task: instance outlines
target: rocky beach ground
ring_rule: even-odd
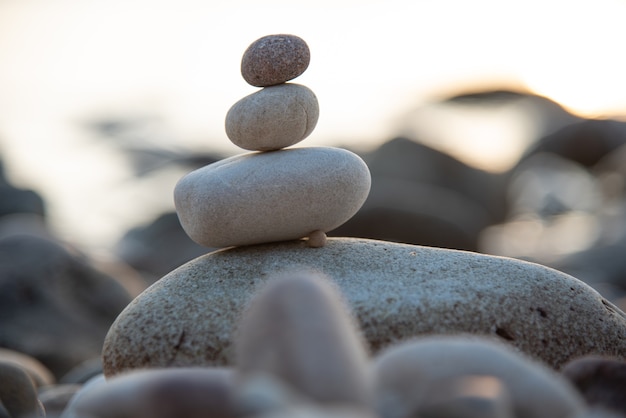
[[[13,187],[0,170],[0,417],[327,417],[438,418],[626,417],[626,221],[626,123],[604,120],[576,120],[538,140],[507,174],[483,172],[409,138],[394,138],[368,154],[332,147],[289,148],[312,134],[320,111],[316,96],[310,88],[289,82],[307,69],[311,55],[304,40],[292,35],[272,35],[253,42],[242,58],[242,78],[259,90],[235,103],[225,118],[228,137],[246,153],[201,166],[180,180],[174,191],[177,211],[129,232],[113,251],[120,261],[104,264],[48,231],[44,201],[34,192]],[[457,102],[489,101],[503,92],[456,97]],[[506,100],[522,100],[523,95],[508,94]]]

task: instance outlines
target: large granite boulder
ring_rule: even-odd
[[[109,376],[131,369],[157,367],[231,364],[233,360],[232,339],[235,325],[245,306],[261,285],[278,273],[293,270],[317,271],[327,276],[337,285],[357,319],[371,350],[375,352],[396,342],[418,335],[466,333],[495,336],[554,368],[558,368],[570,359],[589,354],[610,355],[626,359],[626,315],[583,282],[558,271],[539,265],[512,259],[448,250],[362,239],[331,238],[323,248],[309,248],[303,240],[225,249],[202,256],[178,268],[154,284],[127,306],[109,330],[103,346],[103,371]]]

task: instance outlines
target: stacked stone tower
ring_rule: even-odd
[[[309,48],[301,38],[291,35],[268,35],[252,43],[243,55],[241,70],[243,77],[248,83],[262,89],[236,102],[227,113],[225,127],[228,137],[235,145],[253,152],[235,156],[201,168],[187,175],[176,185],[175,194],[176,209],[183,228],[194,241],[208,247],[229,247],[292,240],[308,237],[309,246],[318,247],[325,245],[327,232],[343,224],[355,214],[364,202],[369,192],[371,182],[368,167],[357,155],[343,149],[329,147],[287,148],[305,139],[315,128],[320,113],[316,95],[306,86],[288,82],[306,71],[310,60]]]

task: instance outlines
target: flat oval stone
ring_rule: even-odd
[[[319,107],[317,99],[314,93],[306,87],[298,84],[289,83],[265,88],[241,99],[231,107],[226,116],[225,123],[225,130],[228,137],[234,144],[244,149],[256,151],[265,151],[276,150],[293,145],[301,141],[309,135],[315,127],[319,116]]]
[[[316,230],[329,231],[345,222],[356,213],[366,199],[370,186],[370,175],[366,164],[356,155],[343,149],[327,147],[314,147],[292,149],[266,153],[250,153],[231,157],[203,167],[188,174],[179,181],[174,190],[175,205],[182,226],[188,235],[196,242],[207,247],[227,247],[299,239]]]
[[[319,271],[336,284],[354,315],[373,353],[402,340],[420,335],[466,333],[492,336],[557,369],[571,359],[589,354],[626,357],[626,315],[583,282],[553,269],[523,261],[474,253],[362,239],[329,238],[324,248],[309,248],[304,240],[226,249],[207,254],[191,261],[163,277],[133,301],[119,316],[110,329],[103,346],[103,367],[106,375],[113,375],[130,369],[178,366],[232,364],[234,359],[232,344],[234,330],[243,310],[260,286],[279,273],[297,268]]]
[[[301,75],[308,67],[310,60],[310,51],[305,41],[297,36],[285,34],[264,36],[252,43],[243,54],[241,65],[241,73],[246,82],[254,86],[263,87],[284,83]]]

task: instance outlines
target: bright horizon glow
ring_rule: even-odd
[[[274,1],[123,0],[0,0],[0,151],[12,182],[41,191],[50,206],[50,217],[63,233],[80,242],[108,242],[114,241],[122,230],[152,214],[134,212],[119,201],[139,201],[156,213],[171,207],[171,196],[146,196],[127,186],[130,171],[125,161],[106,144],[87,141],[80,124],[96,116],[157,116],[165,121],[168,135],[185,148],[233,153],[241,151],[229,142],[223,130],[224,116],[234,102],[257,90],[245,83],[239,73],[241,54],[253,40],[270,33],[292,33],[302,37],[312,49],[311,67],[294,81],[312,88],[320,102],[320,121],[303,146],[330,145],[372,148],[398,134],[397,119],[440,92],[475,85],[523,85],[584,116],[626,115],[626,62],[620,54],[626,34],[626,4],[617,0],[500,2],[495,0],[389,1]],[[458,157],[484,169],[501,170],[513,161],[525,144],[523,138],[505,138],[506,123],[490,127],[456,125],[456,132],[465,132],[463,138],[439,144]],[[73,224],[78,218],[91,225],[88,230]]]
[[[542,18],[547,29],[552,22],[557,24],[552,34],[547,30],[535,33],[531,45],[539,45],[543,42],[542,48],[527,50],[518,64],[518,71],[522,79],[531,90],[551,98],[562,104],[568,110],[581,116],[591,118],[617,114],[623,117],[626,109],[626,61],[622,57],[622,48],[619,40],[626,39],[626,29],[623,23],[626,16],[626,2],[613,1],[601,2],[588,2],[574,1],[569,4],[568,14],[563,13],[560,2],[545,2],[546,7],[545,14]],[[558,22],[549,21],[560,15]]]

